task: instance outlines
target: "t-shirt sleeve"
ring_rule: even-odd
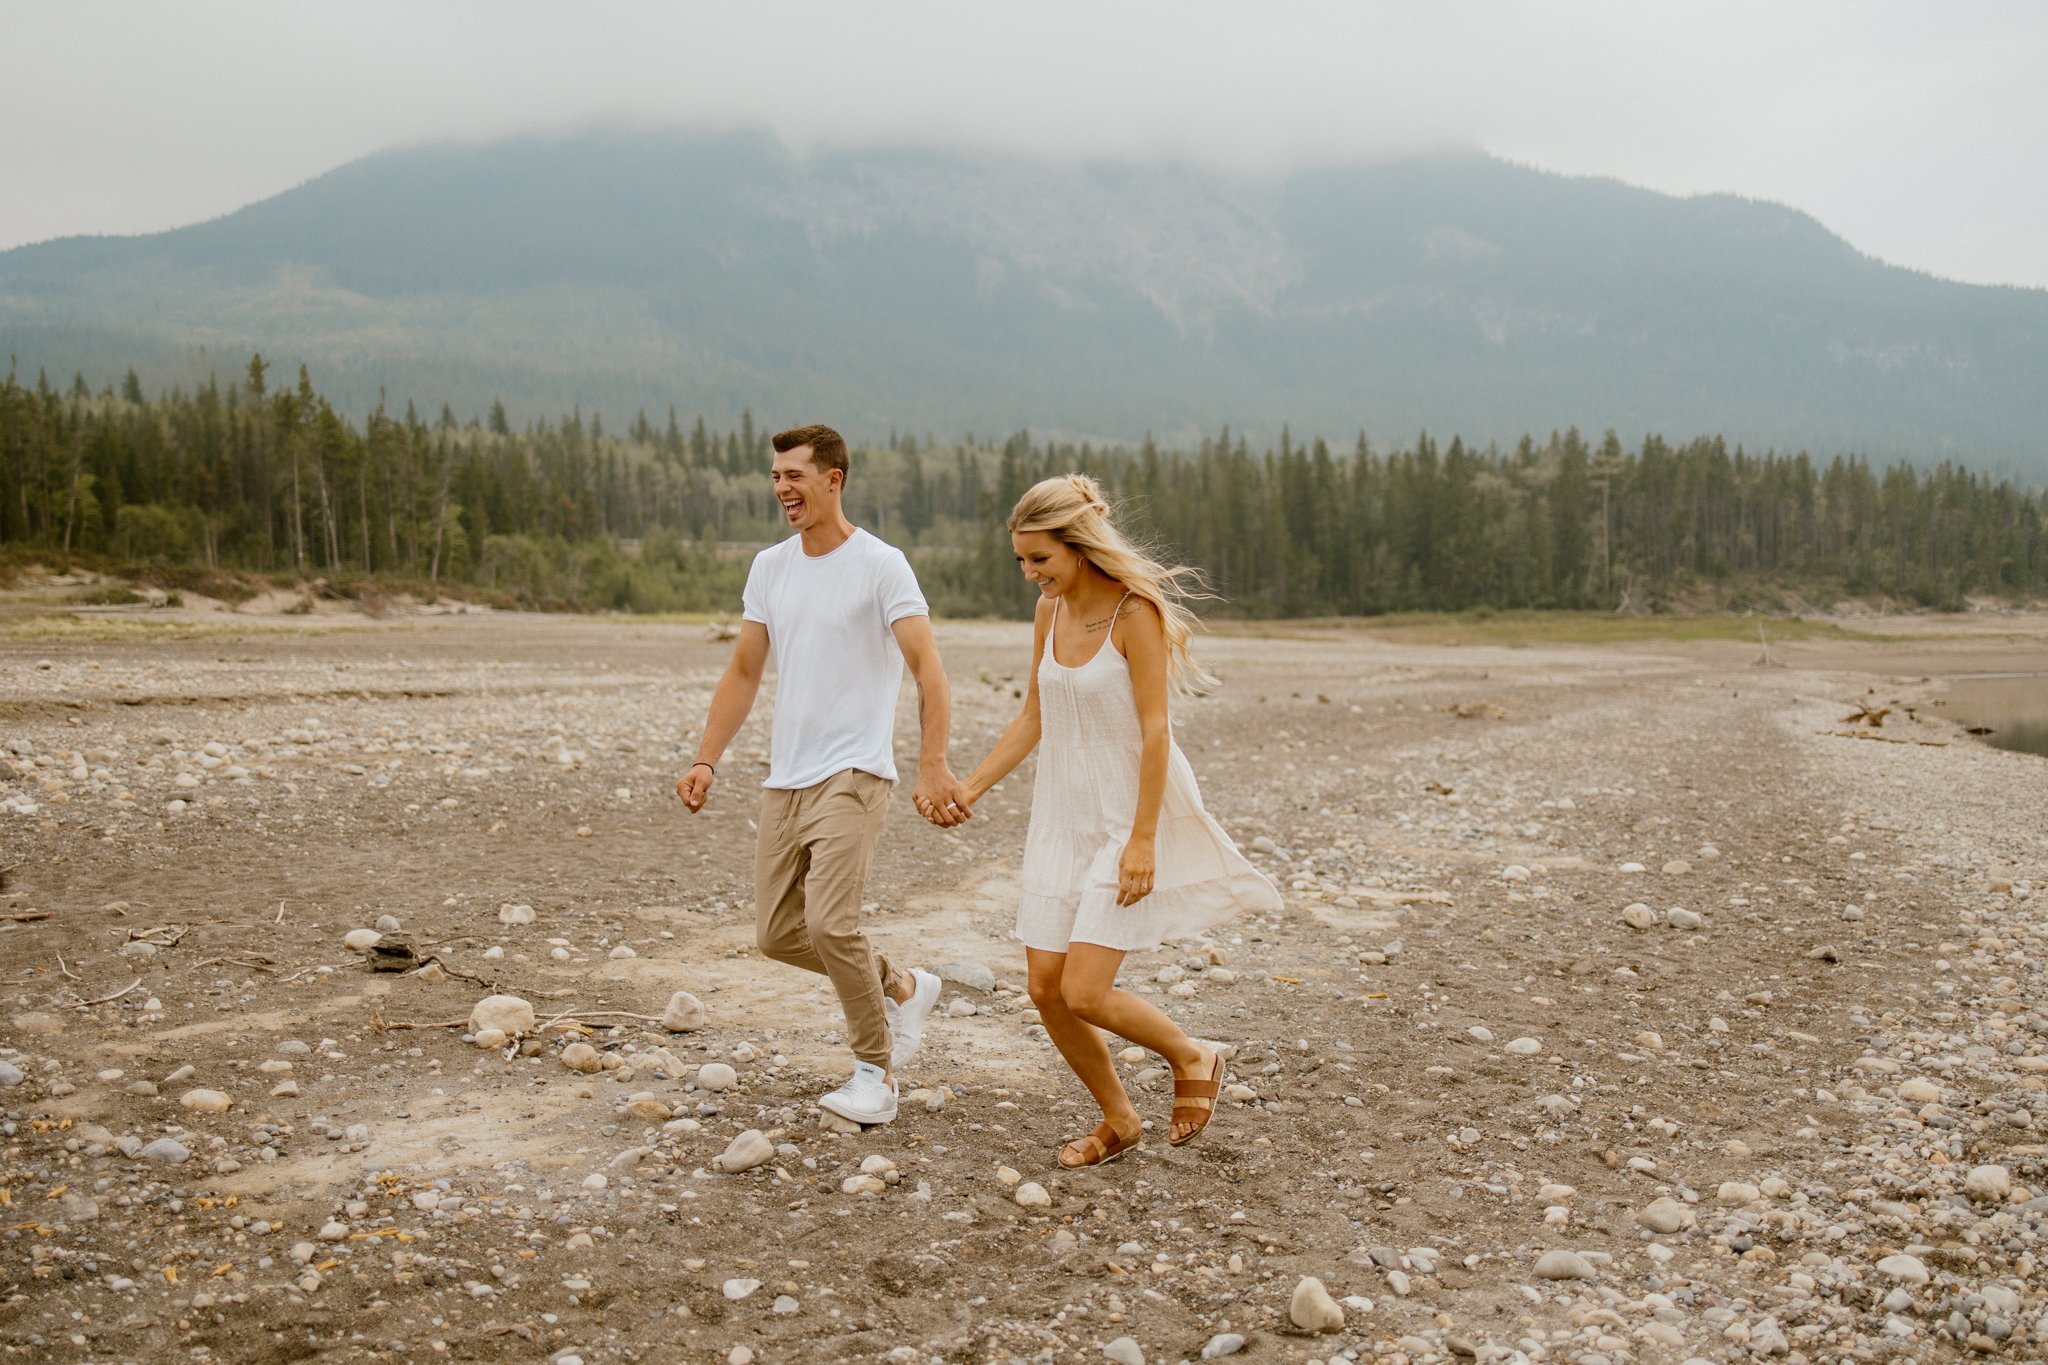
[[[929,616],[929,610],[914,573],[905,556],[894,548],[883,557],[878,576],[878,599],[885,623],[892,626],[896,621],[913,616]]]
[[[743,592],[742,620],[764,624],[768,622],[766,607],[763,563],[766,551],[756,554],[750,564]]]

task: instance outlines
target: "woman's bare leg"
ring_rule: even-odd
[[[1169,1017],[1141,997],[1115,988],[1115,978],[1126,953],[1091,943],[1071,943],[1058,981],[1065,1006],[1079,1024],[1105,1029],[1159,1054],[1169,1063],[1176,1078],[1207,1077],[1214,1060],[1214,1053],[1191,1040]],[[1173,1125],[1172,1136],[1179,1139],[1191,1125]],[[1106,1045],[1102,1053],[1105,1066],[1109,1064]]]
[[[1028,993],[1040,1012],[1041,1020],[1061,1055],[1104,1112],[1107,1122],[1126,1143],[1137,1139],[1142,1123],[1115,1069],[1108,1046],[1099,1029],[1073,1014],[1063,995],[1063,977],[1068,955],[1027,947]]]

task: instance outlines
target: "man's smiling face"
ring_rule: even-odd
[[[842,476],[839,471],[820,470],[814,461],[812,446],[803,445],[775,454],[771,468],[771,483],[788,525],[800,532],[829,520],[836,510]]]

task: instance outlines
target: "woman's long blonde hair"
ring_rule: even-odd
[[[1167,566],[1128,539],[1115,524],[1109,503],[1094,478],[1077,473],[1042,480],[1023,493],[1007,521],[1009,532],[1044,532],[1083,555],[1100,571],[1155,607],[1160,615],[1169,649],[1169,682],[1181,692],[1200,692],[1216,682],[1194,659],[1190,645],[1196,618],[1185,602],[1212,598],[1200,570],[1187,565]]]

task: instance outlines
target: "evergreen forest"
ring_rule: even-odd
[[[1035,479],[1079,469],[1096,475],[1161,555],[1202,567],[1219,595],[1210,612],[1255,617],[1362,615],[1419,610],[1769,605],[1788,593],[1820,602],[1847,594],[1948,609],[1975,595],[2029,601],[2048,591],[2048,494],[1947,463],[1925,468],[1730,448],[1719,438],[1585,439],[1575,430],[1479,448],[1422,434],[1398,443],[1280,439],[1261,450],[1225,430],[1191,450],[1038,442],[1022,431],[1001,440],[900,435],[854,452],[846,506],[851,519],[906,549],[940,614],[1018,616],[1030,611],[1001,523],[1016,496]],[[173,581],[231,584],[239,576],[366,584],[556,610],[735,611],[750,553],[784,534],[766,476],[769,432],[746,415],[732,431],[643,411],[621,430],[581,411],[514,429],[498,404],[482,419],[376,410],[358,424],[321,396],[305,369],[282,384],[259,355],[236,381],[148,397],[132,369],[119,390],[22,382],[12,368],[0,388],[0,544],[6,562],[80,562]]]

